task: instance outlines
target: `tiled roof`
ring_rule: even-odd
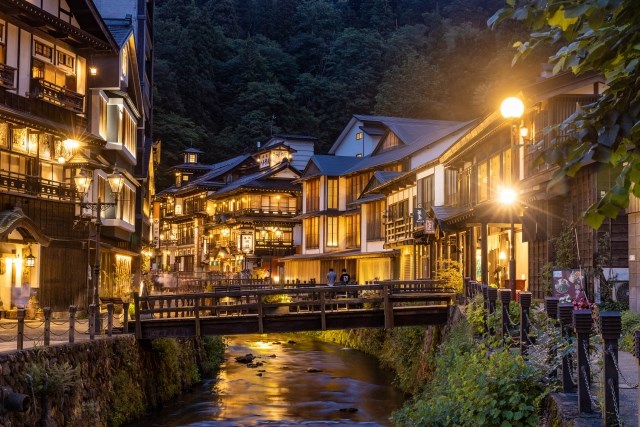
[[[10,210],[5,210],[0,212],[0,241],[7,241],[9,234],[17,228],[25,240],[30,240],[37,242],[43,246],[49,246],[50,240],[39,228],[18,206]]]
[[[122,48],[133,31],[132,23],[130,19],[115,19],[105,18],[104,20],[114,39],[118,46]]]

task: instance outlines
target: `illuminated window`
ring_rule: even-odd
[[[360,132],[356,133],[356,140],[362,140],[363,138],[363,132]]]
[[[317,249],[319,246],[319,217],[312,217],[304,220],[305,240],[305,247],[308,249]]]
[[[356,247],[360,245],[360,215],[351,215],[345,217],[345,226],[346,232],[345,239],[346,247],[351,248]]]
[[[305,196],[306,200],[306,212],[314,212],[319,210],[320,208],[319,204],[320,200],[319,191],[319,179],[313,179],[305,183],[305,188],[306,192]]]
[[[325,218],[327,219],[326,244],[327,247],[338,247],[338,217],[330,217]]]
[[[478,179],[477,178],[478,186],[478,202],[482,202],[488,200],[488,171],[487,162],[482,162],[484,163],[479,164],[477,169]]]
[[[338,209],[338,185],[339,181],[338,178],[328,178],[327,183],[327,209]]]

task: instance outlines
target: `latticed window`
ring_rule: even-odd
[[[345,225],[346,231],[345,241],[346,247],[351,248],[356,247],[360,245],[360,215],[350,215],[345,217]]]
[[[338,217],[330,216],[326,218],[327,223],[326,240],[326,247],[338,247]]]
[[[313,179],[305,183],[305,187],[306,195],[305,193],[306,201],[306,212],[314,212],[319,211],[320,207],[319,184],[320,183],[319,179]]]
[[[385,202],[383,201],[377,201],[367,205],[368,214],[367,215],[367,240],[369,241],[382,240],[384,237],[384,221],[383,217]]]
[[[319,246],[319,217],[312,217],[304,220],[305,240],[305,247],[308,249],[317,249]]]
[[[338,186],[339,182],[338,178],[327,178],[327,209],[338,209]]]

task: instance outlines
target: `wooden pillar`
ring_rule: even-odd
[[[482,283],[489,284],[488,273],[488,226],[485,222],[480,225],[481,229],[481,271]]]

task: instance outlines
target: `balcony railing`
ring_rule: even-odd
[[[29,176],[23,174],[13,173],[5,171],[0,171],[0,189],[4,192],[27,194],[37,196],[44,199],[65,200],[74,200],[76,197],[76,193],[70,185],[42,178]]]
[[[41,99],[81,114],[84,110],[84,96],[75,92],[56,85],[47,81],[42,78],[31,78],[31,97],[37,99]]]
[[[18,95],[4,90],[0,90],[0,104],[17,112],[24,113],[35,116],[66,125],[72,124],[75,129],[86,129],[88,120],[67,109],[39,99],[33,99]]]
[[[15,89],[14,81],[15,83],[15,73],[16,69],[10,66],[0,63],[0,87],[3,87],[7,89]]]
[[[386,242],[398,242],[413,238],[413,231],[412,218],[408,216],[389,221],[385,224]]]

